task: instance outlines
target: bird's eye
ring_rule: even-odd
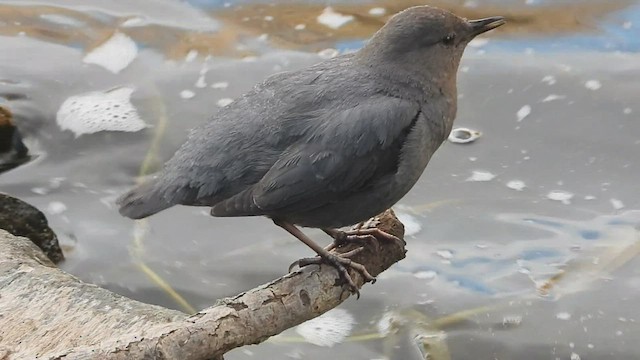
[[[454,35],[453,33],[448,35],[442,40],[443,44],[448,45],[453,45],[453,44],[455,40],[455,33]]]

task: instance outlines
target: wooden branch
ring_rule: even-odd
[[[38,248],[25,238],[16,237],[0,230],[0,333],[0,360],[29,359],[37,358],[46,359],[222,359],[223,354],[239,346],[259,343],[274,335],[334,308],[350,296],[349,292],[336,285],[337,272],[329,266],[310,266],[231,298],[224,299],[192,316],[176,311],[135,301],[83,282],[55,267]],[[352,259],[362,264],[375,276],[403,258],[405,253],[404,247],[394,242],[382,242],[378,248],[369,245]],[[390,210],[376,217],[367,227],[376,227],[402,238],[405,229]],[[363,284],[363,278],[351,270],[353,279],[360,288]],[[338,249],[344,252],[354,249],[355,244]]]

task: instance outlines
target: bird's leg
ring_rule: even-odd
[[[369,273],[363,265],[353,261],[349,258],[363,250],[362,248],[355,249],[343,254],[333,254],[316,243],[307,236],[293,224],[282,220],[273,219],[274,223],[278,226],[284,229],[305,244],[319,255],[319,258],[303,258],[293,263],[290,267],[290,271],[295,266],[303,267],[308,265],[326,263],[336,268],[341,278],[348,284],[350,291],[359,297],[359,291],[348,271],[347,268],[352,268],[361,273],[366,281],[375,282],[375,278]]]
[[[404,244],[402,240],[395,236],[385,232],[377,228],[357,228],[352,230],[344,231],[336,229],[321,229],[326,233],[331,236],[334,240],[326,249],[330,251],[335,248],[346,244],[356,242],[361,243],[372,242],[378,252],[379,250],[379,245],[378,241],[392,241]]]

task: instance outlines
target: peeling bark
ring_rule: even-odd
[[[336,285],[337,272],[329,266],[310,266],[233,297],[220,300],[214,305],[191,316],[180,312],[135,301],[83,282],[57,268],[42,252],[27,239],[0,231],[0,340],[0,360],[37,359],[222,359],[223,354],[236,347],[260,343],[268,338],[336,307],[350,296],[349,292]],[[375,276],[403,258],[405,253],[403,246],[392,242],[382,242],[378,248],[369,245],[352,259],[362,264]],[[376,217],[370,225],[402,238],[404,229],[391,210]],[[363,278],[352,270],[352,278],[360,288],[363,284]],[[337,250],[343,252],[352,250],[357,245],[349,245]]]

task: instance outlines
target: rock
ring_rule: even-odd
[[[47,220],[43,213],[31,205],[23,201],[4,194],[0,193],[0,229],[3,229],[16,236],[22,236],[28,238],[42,250],[52,262],[57,263],[64,259],[64,257],[59,245],[57,237],[53,231],[49,228]]]
[[[24,144],[18,130],[12,122],[12,115],[10,111],[0,105],[0,173],[11,169],[29,160],[28,149]]]

